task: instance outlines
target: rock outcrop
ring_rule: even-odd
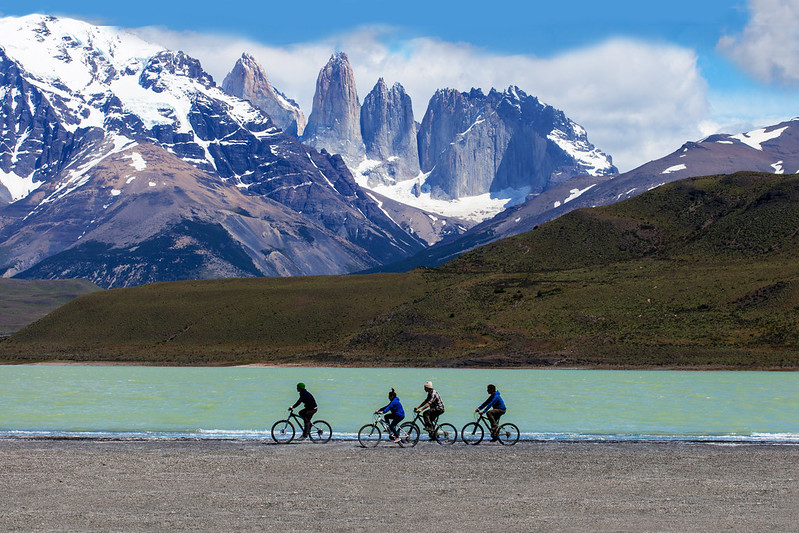
[[[353,73],[347,54],[340,52],[333,55],[318,75],[311,113],[302,138],[303,142],[320,150],[323,149],[331,153],[340,154],[351,168],[355,168],[364,159],[365,149],[361,132],[360,115],[360,106]]]
[[[362,134],[368,159],[380,163],[367,169],[370,185],[394,183],[398,181],[415,178],[419,173],[419,159],[417,143],[417,127],[414,117],[411,99],[402,86],[396,82],[390,89],[381,77],[372,90],[364,99],[360,117]]]
[[[244,53],[224,80],[221,88],[229,94],[246,100],[267,114],[278,127],[288,134],[297,137],[303,134],[307,121],[298,104],[273,87],[268,80],[265,70],[253,57],[248,54]]]
[[[501,93],[493,89],[486,96],[480,89],[473,89],[468,93],[447,89],[437,91],[431,99],[418,135],[421,171],[429,173],[425,184],[436,198],[452,199],[489,193],[498,193],[506,189],[527,189],[532,193],[539,193],[578,174],[607,175],[618,172],[608,157],[589,143],[584,129],[566,117],[563,112],[544,104],[514,86]]]

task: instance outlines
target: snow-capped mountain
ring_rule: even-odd
[[[133,226],[159,220],[157,204],[176,205],[168,194],[152,194],[160,188],[141,187],[117,158],[143,153],[129,150],[138,145],[151,156],[147,169],[153,175],[192,177],[179,180],[165,179],[173,194],[209,198],[190,189],[214,190],[219,197],[238,198],[240,216],[257,219],[256,212],[283,210],[280,219],[293,218],[295,226],[291,232],[250,220],[234,223],[254,230],[244,239],[229,218],[221,233],[205,234],[205,244],[224,241],[245,254],[254,267],[233,274],[304,274],[346,272],[396,259],[423,248],[424,242],[404,231],[356,184],[340,157],[313,150],[280,130],[260,109],[221,90],[196,60],[180,52],[165,50],[122,31],[69,19],[33,15],[28,17],[0,19],[0,100],[3,109],[0,137],[0,203],[8,203],[0,209],[0,274],[7,276],[23,273],[41,261],[79,246],[87,253],[99,247],[87,246],[91,236],[112,235],[95,227],[120,205],[129,203],[128,196],[146,196],[152,209],[126,211],[124,221]],[[125,260],[140,261],[132,232],[125,242],[129,255],[109,237],[97,242],[113,251],[101,255],[88,269],[99,273],[109,266],[102,259],[113,254],[117,272],[126,272]],[[343,250],[330,252],[329,257],[348,257],[335,267],[328,261],[290,261],[285,258],[297,256],[291,246],[322,246],[323,241]],[[186,223],[217,224],[206,208],[178,210]],[[97,276],[101,282],[117,286],[140,282],[142,277]],[[228,268],[213,269],[212,261],[199,277],[231,275]],[[185,164],[178,173],[175,161],[156,153],[161,150]],[[109,176],[108,162],[126,176]],[[304,236],[299,240],[274,240],[280,235]],[[209,251],[200,245],[191,261]],[[36,242],[21,242],[23,233]],[[157,269],[147,280],[160,279]],[[169,167],[159,170],[156,161]],[[98,201],[86,202],[86,195]],[[252,202],[264,204],[258,210]]]
[[[591,144],[584,129],[560,111],[512,86],[502,93],[493,89],[486,95],[478,88],[466,93],[451,89],[438,90],[431,98],[421,124],[414,122],[411,99],[398,82],[390,88],[381,78],[360,106],[353,72],[346,54],[337,52],[320,71],[314,98],[314,106],[303,140],[319,149],[341,154],[361,186],[392,200],[427,211],[438,217],[458,217],[466,227],[490,218],[508,207],[522,202],[531,194],[536,194],[580,174],[603,176],[618,173],[609,157]]]
[[[778,174],[799,173],[799,117],[789,121],[739,134],[719,134],[694,142],[687,142],[674,152],[664,157],[647,163],[628,172],[613,176],[598,176],[580,175],[553,187],[527,200],[472,228],[456,239],[430,248],[409,259],[383,270],[401,270],[423,265],[432,266],[440,264],[464,252],[496,240],[532,230],[537,225],[557,218],[575,209],[612,204],[642,193],[667,183],[690,177],[733,173],[739,171],[752,171]]]
[[[299,105],[271,85],[263,67],[249,54],[243,53],[241,57],[235,64],[233,69],[225,78],[221,88],[227,93],[248,101],[264,112],[285,132],[296,137],[301,136],[305,128],[307,121]]]

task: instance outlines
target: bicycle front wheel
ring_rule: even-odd
[[[475,445],[480,443],[484,436],[484,431],[481,425],[476,422],[472,422],[466,424],[461,431],[461,438],[466,444]]]
[[[452,444],[456,442],[458,433],[455,427],[451,424],[448,423],[444,423],[437,426],[435,435],[436,441],[440,444]]]
[[[515,424],[511,423],[505,423],[500,426],[498,430],[497,436],[499,440],[500,444],[510,446],[515,444],[519,439],[520,433],[518,428]]]
[[[379,427],[375,424],[367,424],[360,428],[358,435],[358,441],[362,447],[376,447],[381,438],[381,432]]]
[[[329,423],[323,420],[317,420],[312,422],[309,436],[311,440],[316,443],[325,443],[329,442],[332,436],[332,429]]]
[[[273,425],[271,429],[271,435],[274,441],[279,444],[285,444],[290,442],[294,439],[295,433],[295,429],[292,423],[287,419],[285,420],[280,420]]]
[[[414,447],[418,443],[420,435],[420,431],[417,425],[411,422],[407,422],[399,426],[400,446],[405,447]]]

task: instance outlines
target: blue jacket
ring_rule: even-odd
[[[502,399],[498,390],[496,390],[487,400],[480,405],[478,409],[483,410],[484,407],[487,410],[492,408],[503,409],[507,409]]]
[[[379,410],[384,414],[389,411],[393,414],[401,417],[405,416],[404,410],[400,402],[399,397],[395,397],[389,404]]]

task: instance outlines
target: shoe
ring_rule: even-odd
[[[307,439],[307,437],[303,436],[300,437],[296,439],[294,439],[298,442],[299,442],[303,441]]]
[[[402,439],[400,437],[396,437],[395,439],[394,437],[394,443],[400,443]]]

